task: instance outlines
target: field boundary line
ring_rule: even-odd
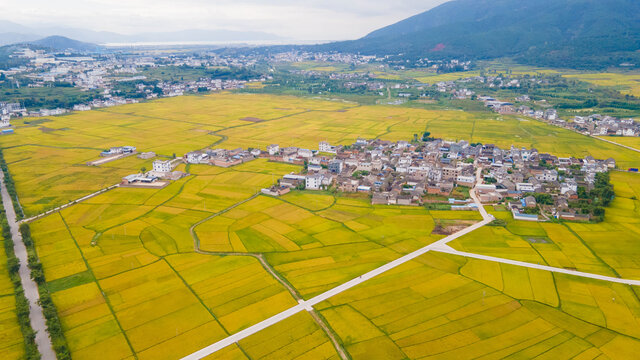
[[[204,348],[182,358],[182,360],[198,360],[210,355],[230,345],[248,337],[296,314],[303,311],[314,311],[313,306],[382,274],[438,248],[449,248],[446,244],[456,239],[487,225],[496,219],[494,216],[487,213],[475,192],[475,188],[470,190],[470,195],[482,216],[483,220],[446,237],[388,263],[355,278],[314,297],[308,300],[300,300],[298,305],[284,311],[236,333],[230,336]],[[477,184],[481,184],[482,178],[482,168],[478,168],[476,175],[476,180]],[[222,211],[226,212],[235,206]],[[194,237],[194,241],[197,241],[197,237]],[[215,213],[211,218],[217,216]],[[195,228],[196,224],[191,229]]]
[[[314,306],[330,298],[391,270],[401,265],[427,253],[430,251],[441,247],[447,243],[476,230],[488,224],[493,221],[493,217],[489,217],[482,221],[466,228],[424,247],[355,278],[306,301],[302,300],[299,304],[271,317],[204,348],[182,358],[182,360],[194,360],[201,359],[213,353],[269,327],[298,313],[304,311],[309,311]]]
[[[262,267],[278,282],[282,285],[299,304],[302,304],[304,301],[302,297],[292,285],[276,272],[266,260],[263,254],[255,253],[239,253],[233,252],[229,253],[221,252],[211,252],[201,250],[199,240],[195,232],[195,228],[203,223],[208,221],[260,196],[260,193],[256,193],[251,197],[233,205],[200,221],[192,226],[189,230],[194,241],[194,248],[195,252],[205,255],[228,256],[245,256],[252,257],[258,260]],[[320,328],[324,331],[342,360],[348,360],[349,358],[345,351],[329,328],[328,324],[312,309],[308,311]]]
[[[74,244],[78,250],[88,272],[89,271],[94,280],[93,281],[100,292],[100,294],[103,298],[113,318],[121,332],[131,351],[134,358],[137,359],[137,353],[134,348],[127,334],[122,326],[110,301],[108,297],[104,291],[99,281],[102,280],[97,278],[84,253],[78,243],[63,215],[58,212],[59,216]]]

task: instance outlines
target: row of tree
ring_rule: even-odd
[[[30,319],[30,307],[27,299],[24,293],[19,272],[20,265],[14,251],[14,244],[6,217],[6,213],[0,201],[0,221],[2,229],[2,234],[7,262],[7,270],[14,289],[16,312],[18,321],[24,341],[25,351],[25,358],[29,360],[36,360],[41,358],[35,342],[35,332],[31,326]]]

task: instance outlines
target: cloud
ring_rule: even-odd
[[[0,14],[11,14],[10,20],[18,23],[65,26],[124,33],[194,29],[222,29],[264,31],[299,40],[325,40],[348,39],[360,37],[371,31],[433,7],[448,0],[276,0],[132,0],[123,1],[101,0],[2,0]]]

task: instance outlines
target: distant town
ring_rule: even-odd
[[[105,54],[78,53],[71,50],[63,51],[32,50],[28,46],[15,51],[10,57],[20,59],[23,65],[0,71],[0,83],[4,90],[55,88],[55,93],[73,89],[76,93],[64,102],[54,99],[49,101],[46,96],[29,96],[41,100],[16,102],[7,99],[0,102],[0,127],[8,128],[12,118],[54,116],[73,111],[81,111],[134,103],[157,98],[224,90],[239,90],[254,86],[269,86],[274,89],[289,87],[299,90],[305,89],[311,95],[339,94],[343,95],[364,94],[377,98],[377,104],[401,105],[409,101],[427,103],[441,99],[482,102],[485,108],[500,114],[525,116],[541,120],[588,135],[599,136],[640,136],[640,124],[632,118],[623,118],[595,113],[584,115],[564,116],[549,102],[550,98],[530,95],[527,89],[552,88],[564,85],[561,78],[539,74],[485,73],[453,80],[427,83],[414,80],[381,76],[380,72],[405,70],[410,66],[438,73],[469,71],[475,67],[471,61],[420,59],[410,64],[399,63],[389,56],[380,57],[337,53],[314,53],[293,51],[270,53],[258,53],[240,56],[208,51],[175,54],[149,51],[132,54],[109,53]],[[311,62],[350,66],[354,70],[346,71],[288,68],[286,64],[305,64]],[[277,74],[272,67],[285,64],[285,73],[296,77],[281,79],[283,72]],[[360,72],[359,66],[369,70]],[[497,96],[504,93],[513,97]]]

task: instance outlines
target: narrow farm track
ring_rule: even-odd
[[[451,241],[468,234],[492,222],[496,219],[485,210],[476,193],[475,188],[470,191],[470,195],[482,216],[483,220],[431,244],[362,275],[306,301],[300,300],[298,305],[284,311],[200,350],[182,358],[182,360],[195,360],[204,358],[222,349],[303,311],[314,312],[314,306],[373,278],[378,276],[431,251],[445,253],[518,266],[565,274],[630,285],[640,286],[640,280],[628,280],[586,273],[540,265],[521,262],[475,254],[456,251],[447,245]],[[480,184],[482,180],[482,171],[480,167],[476,174],[477,183]]]
[[[589,135],[590,137],[615,145],[625,148],[632,151],[639,152],[640,154],[640,150],[632,147],[615,142],[610,140],[595,136],[591,135]]]
[[[257,193],[252,196],[204,219],[191,226],[190,231],[192,237],[194,241],[194,246],[195,252],[205,255],[226,256],[249,256],[257,259],[265,270],[277,280],[280,284],[286,288],[293,298],[301,304],[305,303],[300,294],[296,291],[294,287],[275,271],[266,260],[263,254],[257,253],[223,252],[214,252],[204,251],[200,249],[200,242],[195,230],[196,227],[239,206],[252,200],[261,195]],[[319,316],[314,309],[309,310],[312,317],[329,338],[342,360],[347,360],[349,359],[345,351],[323,318]]]
[[[313,306],[316,305],[367,281],[391,270],[403,264],[413,260],[427,253],[432,250],[447,248],[447,243],[474,231],[488,224],[494,220],[494,217],[486,212],[475,193],[475,188],[470,191],[471,197],[478,206],[480,212],[483,218],[483,221],[470,226],[431,244],[375,269],[306,301],[299,299],[299,304],[228,337],[198,351],[184,357],[183,360],[194,360],[201,359],[214,353],[292,316],[303,311],[314,312]],[[481,169],[479,169],[476,175],[478,181],[481,181]],[[197,236],[194,239],[197,245]]]
[[[432,250],[434,251],[459,256],[494,262],[529,268],[564,274],[586,278],[635,286],[640,286],[640,280],[636,280],[617,278],[565,269],[530,263],[507,259],[471,253],[458,251],[448,246],[442,246]]]
[[[0,169],[0,178],[1,194],[2,200],[14,245],[14,251],[19,261],[19,274],[25,295],[29,303],[29,314],[31,326],[36,333],[35,341],[39,352],[44,360],[52,360],[56,359],[51,340],[49,336],[42,308],[39,302],[39,294],[38,287],[35,281],[31,279],[31,273],[28,267],[28,257],[27,250],[22,238],[16,218],[13,202],[7,190],[4,180],[4,174]]]
[[[120,185],[117,184],[110,186],[78,199],[70,201],[69,203],[59,206],[55,208],[29,218],[21,220],[19,223],[28,223],[49,215],[60,211],[68,207],[76,204],[80,202],[84,201],[113,189],[117,188]]]

